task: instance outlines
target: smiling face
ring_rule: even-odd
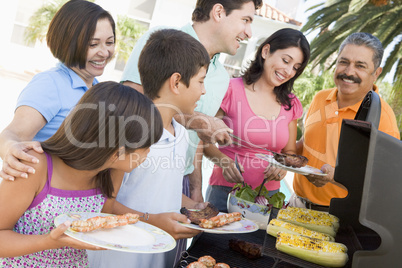
[[[277,49],[272,55],[269,51],[270,45],[268,44],[263,47],[261,56],[264,60],[264,71],[261,77],[266,80],[267,83],[273,87],[276,87],[288,81],[295,76],[297,71],[301,67],[304,58],[301,49],[298,47],[291,47],[284,49]]]
[[[180,99],[181,101],[177,104],[181,107],[178,107],[181,112],[185,114],[193,114],[196,107],[197,103],[201,96],[205,94],[205,88],[204,81],[206,76],[207,68],[205,67],[201,67],[198,73],[190,79],[189,88],[184,83],[180,82]]]
[[[221,22],[221,29],[218,34],[219,37],[220,47],[217,52],[226,53],[231,55],[235,55],[237,51],[240,46],[241,41],[252,36],[251,25],[252,24],[255,11],[254,3],[251,1],[244,4],[241,9],[237,9],[232,11],[227,17],[224,12]]]
[[[334,80],[338,90],[338,99],[347,98],[355,101],[356,102],[364,98],[368,91],[372,89],[375,81],[380,74],[382,70],[379,66],[376,70],[375,68],[373,58],[374,53],[371,49],[365,46],[359,46],[350,44],[345,46],[339,55],[336,64],[336,68],[334,74]]]
[[[88,50],[87,55],[87,59],[86,64],[84,70],[77,67],[71,67],[87,84],[92,84],[94,78],[103,74],[105,66],[111,59],[114,53],[115,49],[115,38],[113,34],[113,30],[109,20],[105,18],[98,21],[94,35],[90,41]]]

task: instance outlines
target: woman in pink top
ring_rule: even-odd
[[[251,144],[274,151],[292,154],[296,152],[297,120],[303,113],[302,105],[295,95],[291,93],[295,79],[302,73],[308,62],[310,55],[309,44],[302,32],[288,28],[279,30],[266,39],[258,48],[255,59],[241,77],[231,79],[228,90],[223,100],[217,116],[222,117],[225,123],[233,130],[233,134],[246,142],[233,140],[241,145],[233,144],[229,146],[222,146],[218,148],[214,145],[208,145],[204,152],[207,157],[215,164],[210,180],[206,196],[206,200],[214,204],[221,211],[227,211],[226,205],[228,193],[236,183],[244,181],[254,189],[266,178],[267,182],[265,185],[271,195],[278,191],[280,187],[280,181],[286,175],[286,171],[273,166],[269,166],[267,162],[256,157],[256,153],[268,154],[264,149],[252,148]],[[237,169],[234,162],[236,154],[242,174]]]

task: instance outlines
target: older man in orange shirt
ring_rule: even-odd
[[[318,92],[314,98],[306,115],[304,136],[297,144],[297,153],[306,156],[309,160],[309,165],[321,169],[327,176],[306,176],[295,174],[293,185],[295,193],[290,199],[290,205],[328,211],[331,198],[341,198],[346,197],[347,191],[343,186],[334,181],[334,169],[336,162],[342,119],[354,119],[354,118],[365,95],[371,90],[378,92],[378,88],[374,83],[383,70],[380,66],[383,54],[383,49],[380,41],[369,33],[354,33],[346,38],[340,47],[334,75],[334,80],[337,87]],[[400,135],[396,122],[395,114],[389,105],[381,98],[381,114],[379,126],[379,130],[399,139]]]

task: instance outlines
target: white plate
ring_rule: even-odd
[[[190,224],[182,223],[180,222],[178,223],[186,227],[194,229],[203,231],[209,233],[221,234],[236,233],[248,233],[253,232],[258,230],[259,228],[256,223],[247,219],[243,219],[239,221],[238,221],[215,228],[211,229],[203,228],[198,225],[192,223]],[[219,215],[224,214],[226,213],[219,213]]]
[[[70,229],[65,230],[65,234],[78,240],[86,243],[108,249],[120,251],[140,253],[159,253],[172,250],[176,245],[175,239],[166,232],[152,225],[140,221],[136,223],[109,229],[101,229],[90,232],[77,232]],[[54,219],[56,227],[66,221],[85,220],[97,216],[109,216],[112,214],[98,213],[92,213],[74,212],[60,215]]]
[[[308,165],[305,166],[300,168],[296,168],[288,166],[286,166],[276,161],[272,155],[262,154],[256,154],[254,155],[261,159],[267,161],[272,164],[279,167],[280,168],[289,171],[303,175],[310,175],[325,176],[328,175],[324,173],[319,169],[315,168]]]

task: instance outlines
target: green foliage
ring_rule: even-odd
[[[303,134],[303,131],[302,130],[298,125],[297,130],[297,135],[296,139],[297,141],[300,140]]]
[[[49,24],[56,13],[67,0],[52,0],[44,3],[31,17],[29,21],[29,24],[24,33],[25,37],[25,41],[29,44],[33,44],[37,41],[43,42],[45,39]],[[146,30],[146,28],[127,16],[119,16],[116,25],[116,52],[120,59],[127,60],[137,40]],[[94,0],[90,2],[95,2]]]
[[[363,6],[369,2],[369,0],[352,0],[349,6],[349,12],[356,12],[360,10]]]
[[[392,108],[395,114],[397,123],[401,134],[401,141],[402,139],[402,75],[398,76],[398,80],[394,82],[394,85],[392,89],[390,89],[390,85],[386,83],[382,83],[379,85],[381,97],[382,96]],[[395,88],[399,88],[399,90],[395,90]]]
[[[401,31],[402,27],[402,0],[390,1],[384,5],[376,6],[370,1],[340,0],[336,1],[332,1],[330,5],[320,4],[310,9],[317,9],[308,19],[308,21],[302,29],[303,32],[308,33],[318,29],[321,33],[311,41],[311,60],[317,64],[324,64],[330,55],[337,51],[342,41],[350,34],[356,32],[367,32],[371,33],[379,38],[385,48],[389,46],[392,48],[391,55],[387,58],[381,78],[385,76],[390,71],[392,66],[402,58],[402,49],[401,45],[402,39]],[[336,59],[330,59],[330,67],[334,65]],[[394,46],[392,42],[397,42]]]
[[[308,111],[307,110],[315,94],[320,90],[335,87],[333,79],[333,71],[329,70],[321,71],[316,74],[312,71],[312,64],[309,64],[304,71],[300,77],[295,81],[294,88],[294,92],[301,102],[303,106],[304,111]]]
[[[336,55],[342,41],[349,35],[355,32],[367,32],[372,34],[378,38],[382,43],[384,48],[390,52],[386,59],[383,67],[383,71],[379,77],[380,81],[391,71],[393,66],[396,66],[396,72],[394,73],[392,90],[387,93],[390,96],[388,101],[393,109],[398,118],[398,123],[400,130],[402,126],[401,111],[402,101],[398,101],[402,98],[402,16],[402,0],[377,1],[371,0],[327,0],[326,2],[311,7],[310,10],[314,11],[306,23],[301,30],[306,34],[310,33],[317,30],[320,32],[311,42],[311,56],[312,68],[316,67],[320,67],[320,73],[325,76],[325,70],[330,70],[334,65],[337,58],[332,55]],[[321,78],[312,79],[315,81],[308,82],[308,75],[305,70],[305,74],[297,80],[296,94],[301,100],[303,105],[308,104],[311,99],[311,93],[321,89]],[[323,88],[329,88],[330,86],[323,86]],[[385,86],[389,89],[389,84]]]
[[[119,57],[125,61],[127,61],[136,42],[145,32],[147,30],[144,26],[139,24],[133,19],[126,16],[120,16],[119,14],[117,24],[117,36],[116,40],[118,40],[116,49],[119,53]]]
[[[37,40],[43,42],[46,36],[49,24],[56,13],[60,8],[63,4],[67,2],[67,0],[53,0],[45,3],[31,16],[29,20],[29,24],[24,33],[25,41],[29,44],[34,44]]]
[[[388,82],[381,81],[381,82],[375,84],[378,86],[380,95],[387,103],[390,103],[392,101],[393,95],[393,85]]]

